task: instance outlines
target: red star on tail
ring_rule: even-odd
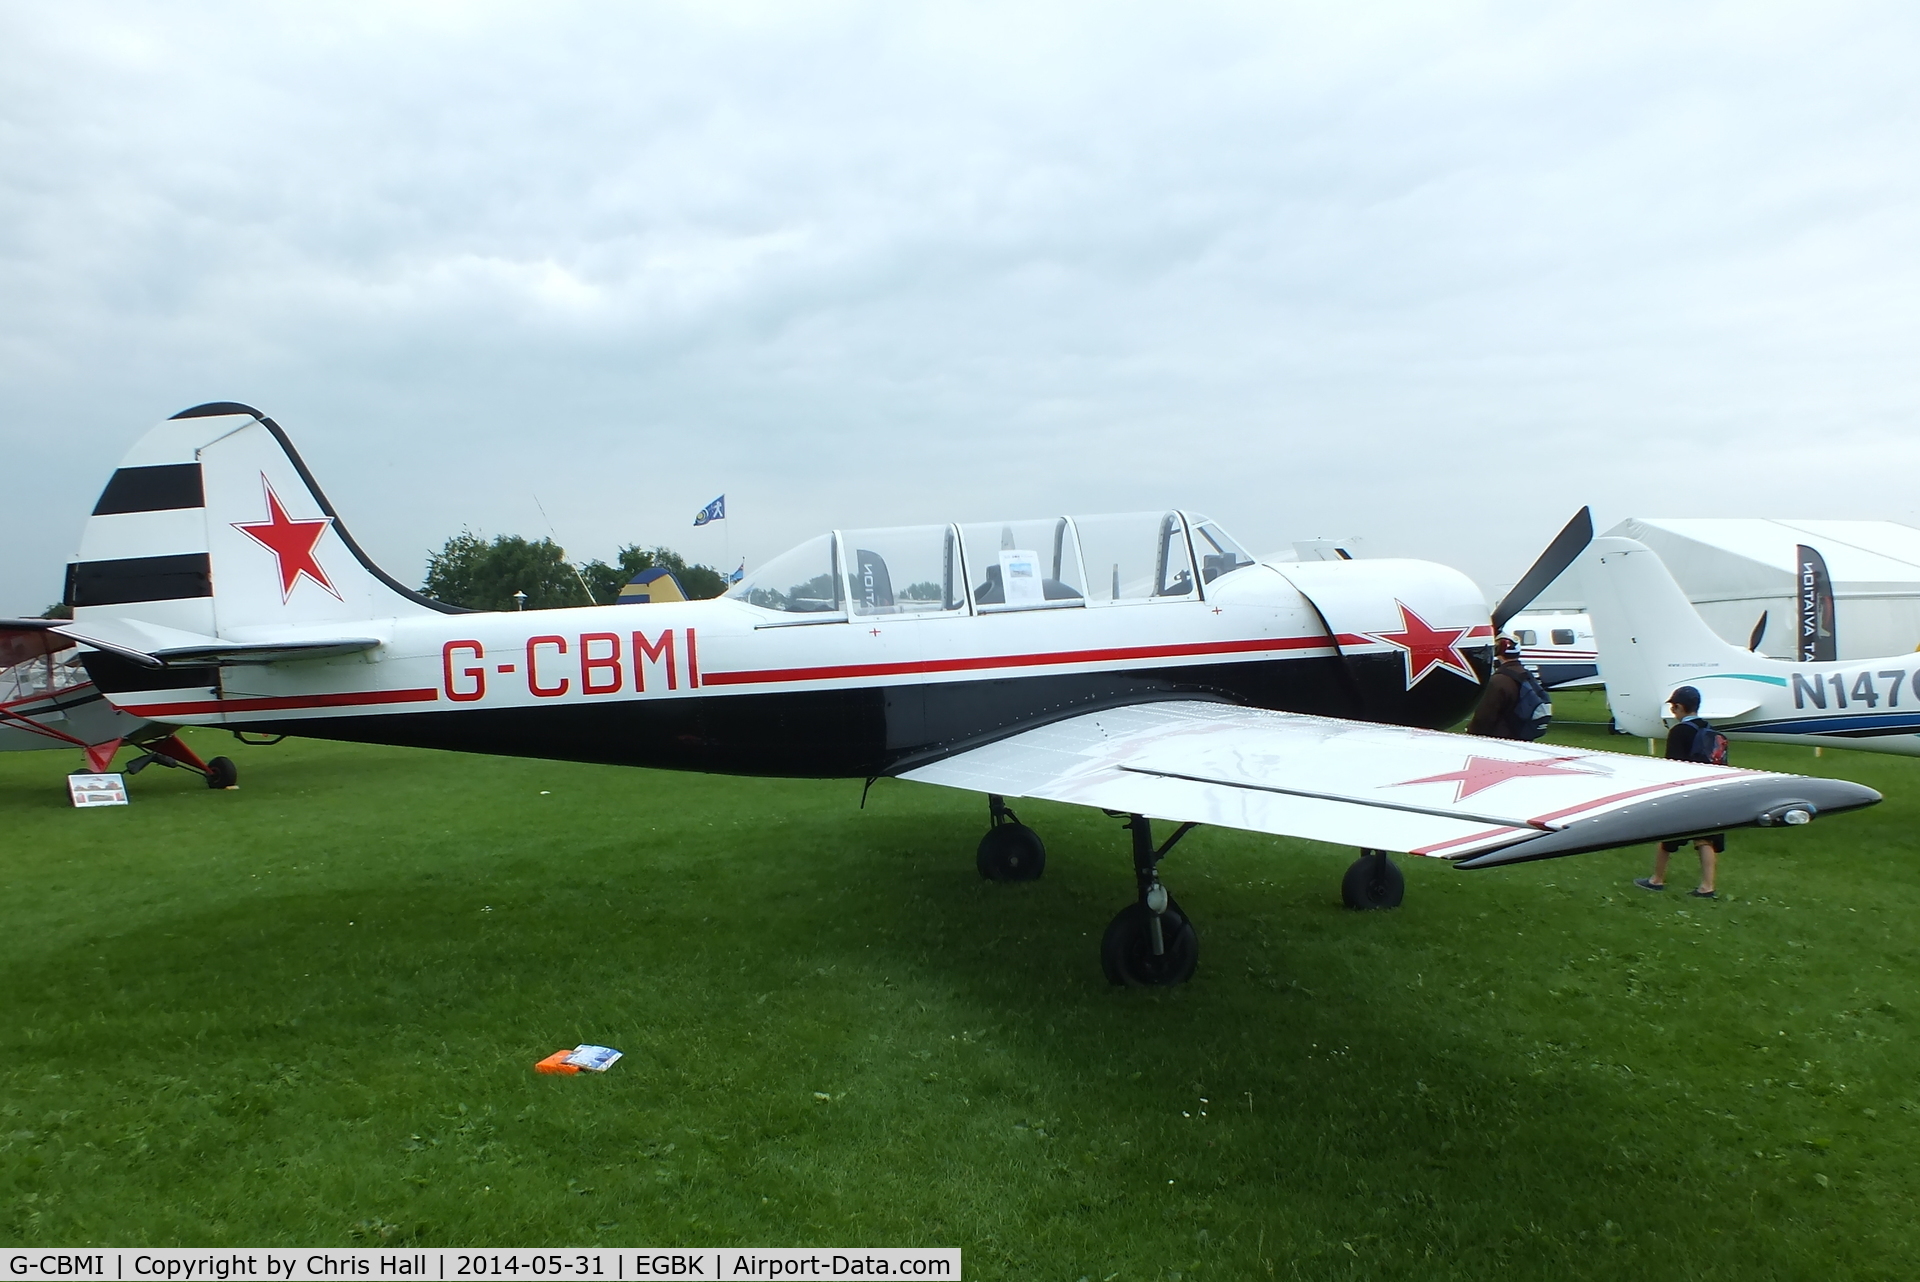
[[[304,576],[339,600],[340,595],[317,560],[315,552],[318,542],[332,522],[332,517],[297,520],[291,518],[263,473],[262,478],[269,518],[263,522],[232,523],[233,527],[272,552],[276,557],[284,603],[288,600],[299,579]]]
[[[1455,802],[1511,779],[1536,776],[1565,775],[1592,775],[1604,773],[1600,771],[1567,768],[1562,763],[1579,759],[1571,756],[1525,761],[1515,761],[1470,755],[1461,770],[1405,781],[1387,786],[1395,787],[1438,782],[1456,782]]]
[[[1378,632],[1363,634],[1402,650],[1406,666],[1406,688],[1410,690],[1436,668],[1449,671],[1476,683],[1480,680],[1460,650],[1460,645],[1474,630],[1473,626],[1462,628],[1434,628],[1401,601],[1394,602],[1401,616],[1402,628],[1397,632]]]

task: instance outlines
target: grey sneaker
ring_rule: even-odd
[[[1717,895],[1715,891],[1707,890],[1702,890],[1697,888],[1688,892],[1691,897],[1706,899],[1717,899]]]
[[[1649,878],[1643,877],[1635,879],[1633,884],[1645,890],[1657,892],[1663,892],[1667,887],[1662,883],[1655,883]]]

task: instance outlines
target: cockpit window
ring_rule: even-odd
[[[726,597],[766,609],[798,614],[837,613],[845,610],[844,602],[838,590],[838,576],[835,569],[833,535],[818,536],[771,560],[729,591]]]
[[[921,526],[845,531],[840,534],[845,552],[848,602],[854,615],[925,613],[966,609],[965,581],[957,536],[953,526]]]
[[[971,523],[960,526],[976,606],[983,612],[1004,610],[1078,606],[1084,604],[1085,594],[1079,551],[1072,524],[1063,517],[1024,521]]]
[[[1204,516],[1195,515],[1191,517],[1194,536],[1194,550],[1201,560],[1202,583],[1209,584],[1222,575],[1254,564],[1254,559],[1216,524]]]
[[[1073,517],[1080,541],[1089,581],[1089,599],[1095,603],[1158,600],[1197,599],[1184,522],[1177,512],[1147,513]]]

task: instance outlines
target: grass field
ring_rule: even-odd
[[[67,809],[59,753],[0,756],[0,1239],[17,1244],[960,1245],[970,1278],[1909,1278],[1920,1275],[1920,957],[1916,957],[1918,760],[1735,744],[1738,763],[1857,778],[1888,794],[1884,806],[1791,832],[1735,833],[1715,904],[1636,890],[1648,851],[1611,852],[1476,874],[1410,860],[1406,906],[1393,913],[1346,913],[1337,888],[1352,851],[1219,830],[1197,831],[1164,866],[1202,935],[1200,974],[1177,991],[1111,991],[1100,975],[1099,932],[1132,891],[1118,823],[1065,806],[1019,805],[1050,846],[1047,878],[1024,886],[985,885],[972,868],[985,805],[962,793],[883,781],[860,811],[858,783],[755,781],[293,741],[255,750],[203,733],[194,742],[241,762],[242,790],[212,794],[184,772],[143,773],[125,810]],[[628,1058],[602,1078],[540,1078],[534,1060],[581,1040],[619,1046]],[[1644,751],[1644,743],[1563,725],[1560,740]],[[1591,695],[1559,709],[1597,716]]]

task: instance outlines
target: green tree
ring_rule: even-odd
[[[48,607],[40,617],[44,619],[58,619],[69,620],[73,618],[72,607],[63,602]]]
[[[529,541],[516,535],[500,535],[489,541],[468,529],[462,531],[429,557],[423,592],[439,600],[477,610],[515,610],[515,592],[526,592],[526,609],[550,609],[588,604],[587,592],[573,566],[566,561],[563,549],[548,539]]]
[[[439,600],[477,610],[513,610],[515,591],[527,593],[526,609],[546,609],[585,605],[614,603],[622,587],[641,571],[658,565],[672,571],[692,600],[721,595],[727,586],[724,576],[712,567],[689,563],[678,553],[663,547],[644,549],[631,544],[621,548],[614,564],[592,559],[576,568],[566,561],[563,549],[548,539],[533,541],[509,534],[488,539],[465,529],[429,557],[423,592]]]
[[[664,547],[644,549],[634,545],[621,547],[614,565],[597,560],[586,562],[580,569],[599,604],[611,604],[617,600],[620,589],[642,570],[657,567],[666,568],[673,573],[690,599],[703,599],[721,595],[727,587],[724,575],[714,568],[701,564],[689,564],[679,553]]]

